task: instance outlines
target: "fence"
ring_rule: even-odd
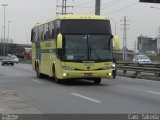
[[[156,75],[154,76],[160,77],[160,64],[135,64],[131,63],[127,62],[129,63],[117,62],[116,64],[117,70],[122,70],[124,75],[125,73],[126,75],[127,71],[134,71],[135,72],[134,75],[137,76],[142,72],[145,73],[143,72],[148,73],[153,73]]]

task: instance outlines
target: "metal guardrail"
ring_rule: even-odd
[[[156,77],[157,76],[160,77],[160,64],[137,64],[131,63],[127,62],[129,63],[117,62],[116,65],[117,70],[122,70],[124,75],[125,73],[126,75],[127,71],[134,71],[135,72],[134,75],[137,76],[142,72],[149,73],[154,73]]]
[[[0,62],[3,58],[3,56],[0,56]]]

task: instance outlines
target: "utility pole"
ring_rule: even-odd
[[[8,46],[10,43],[10,35],[9,37],[10,33],[10,29],[9,25],[11,25],[9,23],[13,21],[8,21],[8,32],[7,45],[7,55],[8,53]]]
[[[159,27],[158,34],[158,38],[160,38],[160,25]]]
[[[73,9],[73,5],[71,5],[69,6],[69,5],[67,5],[67,3],[69,0],[57,0],[56,10],[57,12],[56,12],[57,15],[61,14],[60,15],[65,15],[65,14],[73,14],[73,12],[67,12],[68,9],[71,8]],[[61,8],[61,10],[60,10],[61,12],[59,12],[59,8]],[[74,1],[72,0],[72,1]],[[70,0],[71,1],[71,0]],[[61,2],[60,1],[61,1]]]
[[[101,0],[95,0],[95,15],[100,15],[101,2]]]
[[[7,4],[2,4],[2,5],[4,8],[4,41],[3,45],[4,43],[3,50],[3,54],[5,57],[6,52],[5,54],[5,48],[6,50],[5,45],[5,38],[6,40],[5,35],[5,7],[9,5]]]
[[[2,47],[4,43],[3,40],[4,42],[3,37],[3,32],[4,28],[3,27],[5,26],[2,26],[1,29],[1,56],[3,56],[3,48]]]
[[[159,55],[160,53],[160,25],[159,28],[158,32],[157,45],[157,49]]]
[[[127,25],[130,25],[126,23],[129,21],[125,15],[124,17],[123,22],[124,23],[120,25],[123,25],[123,29],[122,27],[123,31],[123,60],[127,60],[127,28],[128,30]]]

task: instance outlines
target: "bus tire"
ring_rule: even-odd
[[[115,79],[116,77],[116,70],[113,70],[112,73],[112,78]]]
[[[56,77],[55,78],[55,83],[59,84],[61,80]]]
[[[55,72],[55,67],[53,63],[52,70],[52,79],[55,80],[56,79]]]
[[[94,80],[94,84],[97,85],[101,83],[101,78],[95,78]]]
[[[43,78],[42,72],[41,74],[39,71],[39,66],[37,64],[36,71],[37,78]]]

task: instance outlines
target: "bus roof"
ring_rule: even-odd
[[[71,14],[67,15],[63,15],[53,18],[51,18],[45,21],[39,22],[35,25],[37,26],[50,22],[58,19],[61,20],[77,20],[75,19],[79,20],[81,19],[82,20],[86,20],[84,19],[89,20],[107,20],[109,19],[105,16],[93,15],[74,15]]]
[[[108,18],[104,16],[92,15],[61,15],[63,16],[59,16],[59,19],[63,20],[66,19],[87,19],[100,20],[105,20]]]

